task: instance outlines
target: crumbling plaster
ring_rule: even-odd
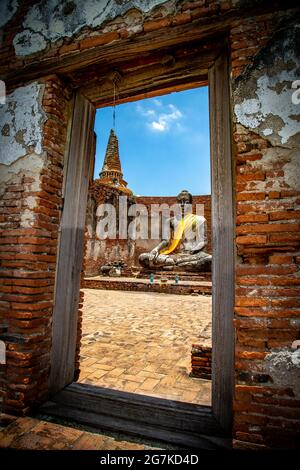
[[[43,93],[43,85],[37,83],[33,83],[17,89],[6,97],[6,104],[0,107],[0,164],[9,165],[18,159],[28,154],[34,153],[38,155],[42,155],[42,144],[43,126],[46,119],[46,116],[41,106],[41,101]]]
[[[49,43],[52,43],[62,38],[71,37],[85,27],[98,28],[106,22],[126,13],[131,9],[137,9],[143,13],[147,13],[157,6],[166,2],[166,0],[129,0],[125,1],[105,0],[73,0],[66,2],[62,0],[49,0],[46,2],[42,1],[31,7],[24,19],[23,24],[24,30],[16,35],[13,40],[16,56],[26,56],[45,49]]]
[[[293,103],[292,96],[295,91],[292,85],[300,76],[300,40],[299,35],[300,29],[298,25],[290,25],[287,29],[279,33],[270,44],[259,53],[254,62],[242,76],[238,78],[234,84],[234,110],[236,122],[268,139],[273,146],[277,145],[291,147],[293,146],[293,137],[300,133],[300,104]]]
[[[40,179],[41,171],[45,164],[46,155],[42,147],[43,127],[46,117],[41,105],[44,87],[42,84],[34,83],[17,89],[6,97],[6,104],[0,107],[0,194],[5,193],[7,185],[11,185],[21,182],[24,176],[31,179],[30,188],[31,195],[27,195],[23,202],[23,208],[21,215],[20,226],[24,228],[31,227],[35,218],[35,214],[33,210],[37,206],[37,201],[33,193],[40,190]]]
[[[264,152],[262,158],[258,160],[248,161],[248,166],[254,170],[267,172],[279,167],[284,171],[284,178],[272,178],[272,180],[268,182],[268,188],[277,191],[290,188],[291,190],[300,191],[300,135],[299,133],[293,137],[293,144],[291,148],[287,148],[279,146],[267,148]],[[266,190],[266,181],[252,181],[248,184],[251,184],[251,190],[262,191]],[[237,127],[237,132],[241,134],[247,133],[247,129],[243,126],[239,124]]]
[[[30,189],[30,194],[39,191],[41,182],[40,177],[41,171],[45,164],[45,155],[38,155],[34,153],[29,154],[19,158],[10,165],[0,164],[0,198],[6,191],[6,186],[20,183],[22,181],[22,177],[31,178]],[[37,198],[33,195],[27,195],[26,199],[23,200],[23,209],[21,213],[20,227],[27,228],[31,227],[35,219],[35,214],[33,210],[37,205]]]
[[[19,0],[0,0],[0,6],[1,10],[0,19],[0,28],[1,28],[7,24],[12,18],[16,12],[19,5]]]
[[[268,354],[265,359],[267,367],[267,371],[272,378],[275,385],[282,387],[292,388],[293,392],[296,397],[300,397],[300,349],[294,350],[286,348],[285,349]]]

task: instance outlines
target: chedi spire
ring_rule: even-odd
[[[123,176],[119,152],[119,146],[118,139],[113,129],[111,129],[108,142],[104,160],[102,169],[99,175],[100,181],[103,184],[108,186],[115,187],[127,193],[132,193],[127,186],[127,182],[123,178]]]
[[[111,129],[107,147],[104,161],[101,173],[99,174],[100,178],[107,176],[111,173],[114,172],[118,173],[121,178],[123,177],[119,153],[119,148],[118,139],[113,129]]]

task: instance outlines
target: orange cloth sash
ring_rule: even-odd
[[[159,252],[161,253],[160,254],[165,255],[172,254],[170,253],[174,252],[183,236],[184,231],[188,231],[192,226],[193,222],[196,221],[196,216],[193,214],[187,214],[185,217],[180,220],[175,230],[173,239],[171,241],[168,247]]]

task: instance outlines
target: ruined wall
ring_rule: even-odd
[[[2,336],[6,343],[7,357],[6,371],[0,377],[0,387],[5,410],[20,414],[26,413],[31,405],[43,399],[48,391],[48,381],[51,340],[51,321],[57,249],[58,227],[62,201],[61,192],[63,177],[63,161],[66,132],[68,95],[64,86],[55,76],[17,89],[7,97],[6,105],[0,108],[1,157],[0,196],[0,323],[6,327]]]
[[[135,198],[135,203],[145,205],[148,215],[147,222],[149,239],[139,238],[135,240],[127,239],[108,239],[100,240],[96,233],[97,225],[97,208],[99,203],[104,203],[99,198],[97,203],[92,188],[88,201],[86,225],[87,226],[86,237],[85,274],[88,276],[94,276],[100,274],[100,267],[111,262],[123,260],[126,264],[128,269],[132,267],[141,268],[138,260],[141,253],[151,251],[161,241],[161,237],[156,239],[151,238],[151,210],[155,212],[154,204],[159,211],[159,206],[164,204],[171,207],[177,202],[176,197],[145,197],[139,196]],[[200,205],[207,222],[207,236],[208,240],[207,251],[211,254],[211,196],[193,196],[193,210],[196,211],[196,204]],[[160,227],[159,232],[161,233],[162,218],[158,214]],[[92,185],[97,185],[97,179]],[[130,218],[128,218],[128,226],[130,223]]]
[[[299,104],[293,103],[293,83],[300,75],[300,58],[299,27],[290,22],[282,27],[233,82],[234,135],[236,162],[236,244],[237,248],[235,321],[236,333],[236,385],[234,426],[237,439],[263,445],[287,447],[299,444],[299,408],[300,350],[291,349],[293,341],[300,338],[300,271],[299,267],[300,229],[300,129]],[[256,24],[248,21],[249,29],[242,25],[234,29],[232,40],[239,39],[234,35],[244,33],[255,43]]]
[[[108,263],[123,260],[130,268],[134,263],[135,242],[129,238],[123,238],[119,236],[119,220],[123,213],[119,208],[119,197],[125,196],[123,191],[113,187],[103,185],[98,178],[90,183],[86,217],[86,225],[85,242],[86,248],[84,264],[84,270],[86,275],[90,276],[99,275],[101,266]],[[99,235],[99,222],[104,214],[99,214],[99,207],[105,204],[110,204],[115,210],[115,218],[112,222],[115,228],[115,237],[109,237],[105,238]],[[127,210],[135,201],[134,196],[128,196],[126,202]],[[129,225],[133,217],[127,216],[127,224]],[[125,208],[124,213],[127,213]]]
[[[0,129],[1,147],[3,137],[9,143],[1,164],[1,210],[0,217],[2,242],[0,320],[9,324],[7,375],[0,371],[0,387],[6,387],[5,397],[6,407],[13,412],[25,413],[30,405],[46,395],[46,379],[49,367],[50,329],[59,216],[61,200],[62,161],[66,128],[66,88],[55,78],[29,83],[33,74],[43,77],[43,65],[54,71],[67,61],[95,47],[105,47],[109,58],[109,48],[129,38],[133,42],[154,31],[165,36],[180,25],[193,26],[195,36],[200,38],[209,33],[212,39],[222,33],[228,35],[230,55],[234,152],[236,176],[236,305],[235,309],[236,373],[234,412],[234,436],[236,446],[299,447],[299,352],[291,349],[292,341],[299,339],[299,201],[299,104],[291,106],[292,81],[299,79],[299,67],[295,52],[300,50],[297,34],[299,27],[293,27],[293,21],[299,20],[299,9],[294,1],[204,0],[134,1],[120,2],[89,0],[64,3],[53,0],[46,3],[35,0],[1,0],[0,72],[21,89],[27,72],[26,86],[32,86],[29,96],[23,89],[17,101],[22,107],[12,104],[6,119]],[[12,116],[25,114],[29,106],[35,116],[33,126],[20,127]]]

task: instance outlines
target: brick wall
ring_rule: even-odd
[[[299,392],[296,385],[299,368],[292,365],[292,358],[298,354],[291,348],[292,342],[300,337],[299,306],[300,289],[299,264],[300,230],[299,221],[300,185],[292,176],[293,171],[299,176],[299,163],[291,150],[293,146],[299,148],[299,138],[294,136],[286,143],[279,139],[274,130],[267,139],[260,127],[255,132],[235,121],[233,137],[236,163],[236,244],[237,250],[235,319],[236,337],[235,359],[236,379],[234,410],[234,429],[237,446],[243,446],[240,441],[247,441],[257,446],[291,447],[300,446],[299,425]],[[288,63],[278,64],[278,68],[268,65],[268,60],[276,63],[277,57],[284,57],[283,42],[290,43],[291,51],[296,40],[287,31],[278,33],[267,43],[278,20],[277,15],[265,15],[259,18],[245,20],[232,28],[232,66],[235,79],[233,83],[235,103],[240,102],[244,87],[257,86],[259,77],[263,76],[268,66],[270,75],[288,70]],[[271,111],[276,114],[276,99],[269,95]],[[270,115],[268,122],[277,128]],[[259,52],[264,44],[266,49]],[[253,61],[253,53],[258,53]]]
[[[66,135],[68,95],[64,85],[56,76],[43,79],[44,89],[42,103],[47,118],[43,130],[44,164],[39,174],[34,174],[26,167],[1,185],[1,207],[0,256],[1,260],[0,277],[1,288],[0,315],[1,322],[8,326],[5,338],[7,350],[6,381],[0,382],[5,411],[21,414],[26,413],[32,405],[44,399],[48,392],[48,379],[50,363],[51,333],[51,322],[57,251],[58,230],[62,201],[63,161]],[[27,210],[27,219],[21,216]],[[26,158],[32,158],[30,154]]]

